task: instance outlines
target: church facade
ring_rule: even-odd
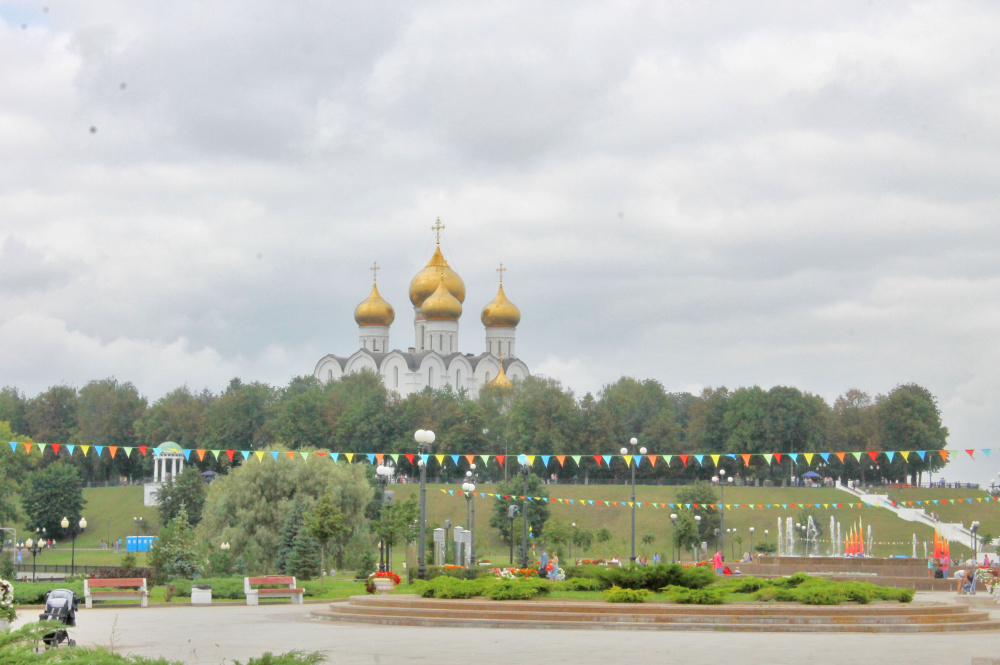
[[[522,379],[530,375],[528,368],[516,355],[516,328],[520,321],[520,311],[504,294],[502,263],[499,269],[500,283],[496,297],[483,308],[480,318],[484,328],[484,351],[476,354],[460,352],[459,343],[459,324],[466,295],[465,284],[456,271],[449,266],[440,249],[440,232],[443,227],[439,222],[432,228],[437,234],[437,245],[429,263],[410,281],[409,296],[414,312],[414,344],[405,351],[389,348],[389,332],[395,317],[394,309],[377,291],[377,264],[373,268],[373,285],[370,295],[356,307],[354,315],[359,328],[359,349],[349,356],[325,355],[316,365],[313,376],[324,382],[335,380],[349,373],[367,370],[380,376],[385,386],[403,396],[421,391],[425,388],[440,389],[450,385],[456,392],[463,390],[475,395],[486,385],[509,388],[512,380]]]

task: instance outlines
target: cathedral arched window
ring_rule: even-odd
[[[328,369],[327,372],[327,380],[332,382],[333,378],[333,373],[332,369]]]
[[[434,368],[429,366],[428,371],[428,386],[433,387],[434,385]]]
[[[399,367],[397,366],[398,367],[394,367],[393,371],[394,377],[394,387],[397,388],[399,387]]]
[[[456,369],[455,377],[455,385],[456,389],[461,389],[461,371],[460,369]]]

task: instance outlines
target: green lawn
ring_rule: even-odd
[[[142,487],[84,489],[87,530],[77,538],[76,564],[81,565],[117,565],[122,554],[99,548],[100,540],[111,540],[137,534],[133,517],[143,516],[148,534],[155,535],[160,528],[155,509],[142,506]],[[847,493],[828,488],[774,488],[728,487],[724,499],[731,507],[726,513],[726,527],[736,529],[743,542],[737,549],[749,550],[749,527],[755,527],[754,543],[760,543],[768,529],[767,541],[775,542],[778,518],[798,518],[803,509],[790,504],[844,503],[852,499]],[[866,527],[871,524],[874,541],[903,544],[876,545],[875,555],[911,554],[910,540],[915,532],[919,541],[932,541],[932,528],[901,520],[886,510],[866,507],[861,509],[810,508],[824,532],[820,540],[829,540],[829,517],[840,522],[843,534],[860,518]],[[625,557],[629,556],[630,508],[562,503],[549,503],[551,515],[594,531],[607,527],[614,536],[604,547],[596,544],[587,552],[573,551],[574,557]],[[974,501],[987,494],[976,490],[923,489],[889,491],[896,500],[963,499],[955,504],[922,506],[940,515],[942,520],[968,523],[977,518],[982,524],[981,530],[1000,535],[1000,503]],[[643,507],[637,510],[637,553],[652,558],[654,551],[669,556],[671,531],[670,514],[678,509]],[[458,485],[428,485],[428,527],[442,526],[446,518],[454,525],[467,526],[467,501],[457,492],[452,496],[440,490],[457,490]],[[507,565],[509,550],[495,529],[487,528],[495,506],[495,499],[476,497],[477,555],[491,559],[497,565]],[[629,501],[630,486],[588,485],[550,485],[545,487],[554,499]],[[644,503],[676,503],[677,486],[637,486],[637,501]],[[38,564],[68,564],[71,558],[69,541],[39,555]],[[414,551],[398,547],[393,552],[393,569],[402,574],[404,561],[415,562]],[[400,484],[393,487],[400,502],[418,494],[418,484]],[[952,549],[956,556],[967,552],[965,544],[955,543]],[[483,484],[478,489],[487,494],[496,492],[495,486]],[[642,545],[641,540],[647,534],[653,537],[653,545]],[[821,552],[825,552],[829,544],[821,543]],[[139,565],[144,563],[144,554],[139,554]],[[771,508],[756,508],[771,503]],[[23,524],[18,533],[23,537]]]

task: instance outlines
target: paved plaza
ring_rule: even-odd
[[[295,649],[326,652],[331,664],[470,663],[477,665],[639,664],[736,663],[740,665],[819,663],[890,665],[916,663],[971,664],[974,658],[1000,658],[1000,631],[933,634],[758,633],[543,629],[535,630],[398,627],[336,623],[311,619],[309,612],[319,605],[272,604],[253,607],[230,605],[195,607],[185,605],[81,610],[73,634],[81,645],[112,645],[121,653],[163,657],[192,664],[227,663],[271,651],[277,653]],[[916,600],[953,601],[953,594],[923,592]]]

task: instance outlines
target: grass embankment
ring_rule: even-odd
[[[778,518],[797,520],[803,511],[801,504],[830,504],[851,502],[850,494],[830,488],[776,488],[728,487],[725,492],[727,529],[735,527],[742,544],[737,544],[737,553],[750,548],[749,527],[755,527],[754,544],[764,541],[775,542]],[[77,538],[77,565],[117,565],[122,554],[98,548],[101,540],[113,540],[136,534],[134,516],[143,517],[147,534],[155,535],[160,527],[155,508],[143,507],[141,487],[84,489],[88,529]],[[911,539],[915,533],[919,541],[933,541],[933,530],[925,525],[903,521],[885,509],[868,508],[808,508],[822,530],[820,552],[829,552],[829,516],[834,516],[844,536],[859,518],[872,528],[875,555],[912,554]],[[551,515],[593,531],[607,527],[613,539],[605,545],[595,543],[587,552],[573,548],[574,557],[628,557],[631,510],[627,507],[562,503],[549,503]],[[942,520],[969,523],[978,519],[986,532],[990,524],[1000,523],[1000,504],[974,501],[987,493],[975,490],[920,489],[888,491],[897,500],[963,499],[954,503],[920,506],[939,515]],[[672,530],[669,515],[677,509],[642,507],[636,513],[637,552],[652,558],[654,552],[669,555]],[[453,525],[467,525],[467,501],[458,493],[451,495],[439,490],[457,490],[458,485],[429,485],[427,491],[429,528],[440,526],[449,518]],[[485,528],[493,514],[495,499],[476,497],[477,554],[498,563],[506,562],[509,552],[496,529]],[[629,501],[630,486],[600,485],[546,485],[546,490],[555,499]],[[637,501],[644,503],[677,503],[676,494],[681,488],[673,486],[637,486]],[[43,551],[38,558],[38,564],[69,564],[70,556],[69,542],[60,542],[57,550]],[[418,484],[400,484],[393,487],[400,502],[419,494]],[[397,548],[393,555],[394,568],[402,573],[404,548]],[[958,557],[969,552],[966,543],[954,543],[951,551]],[[496,493],[496,486],[484,484],[477,489],[486,494]],[[652,535],[653,545],[641,544],[644,535]],[[144,554],[139,554],[138,565],[144,565]],[[740,504],[753,505],[755,509],[735,507]],[[19,537],[25,533],[23,525],[19,527]],[[726,555],[732,556],[731,540]]]

